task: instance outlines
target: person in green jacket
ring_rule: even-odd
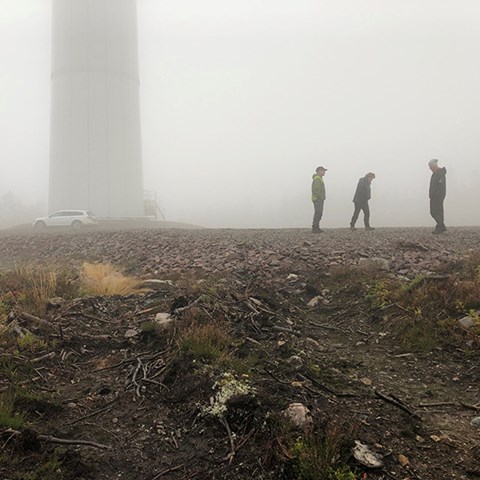
[[[312,185],[312,200],[314,207],[314,213],[312,227],[312,233],[320,233],[324,232],[320,229],[320,221],[323,215],[324,202],[326,198],[325,184],[324,183],[323,177],[326,173],[327,169],[322,166],[316,168],[316,173],[311,177],[313,178]]]

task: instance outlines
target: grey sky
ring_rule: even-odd
[[[438,158],[448,168],[447,224],[480,224],[480,213],[471,206],[479,204],[480,112],[480,3],[474,0],[254,0],[138,0],[142,123],[145,188],[156,190],[170,219],[211,226],[246,227],[308,227],[313,210],[309,198],[311,175],[318,164],[328,167],[324,226],[347,226],[352,208],[351,200],[358,178],[371,170],[378,175],[372,186],[372,225],[431,225],[426,197],[429,179],[428,160]],[[0,127],[3,134],[0,144],[0,196],[9,190],[31,203],[47,199],[50,91],[50,0],[0,0]]]

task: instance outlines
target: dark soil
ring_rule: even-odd
[[[83,262],[109,262],[142,279],[171,280],[143,293],[124,296],[67,298],[44,315],[53,328],[21,323],[48,345],[42,349],[20,351],[10,343],[0,344],[0,393],[17,389],[14,410],[23,414],[28,428],[0,428],[0,478],[7,480],[64,479],[285,479],[354,480],[353,476],[329,477],[327,469],[348,469],[358,479],[436,480],[451,479],[480,479],[480,429],[469,422],[480,415],[480,362],[478,334],[453,328],[451,337],[427,346],[413,340],[405,342],[405,318],[397,305],[378,308],[368,295],[381,277],[407,282],[421,275],[439,282],[455,275],[459,265],[479,252],[480,228],[453,228],[446,235],[434,236],[426,229],[379,229],[371,232],[337,229],[316,236],[301,230],[160,230],[145,230],[68,233],[0,234],[0,263],[5,271],[25,262],[77,272]],[[230,340],[219,356],[183,347],[179,338],[196,325],[217,326]],[[292,445],[300,438],[315,438],[323,447],[330,442],[337,445],[334,456],[300,474]],[[223,415],[205,414],[226,377],[251,386],[228,399]],[[306,431],[289,425],[281,413],[293,402],[305,404],[313,421]],[[383,457],[386,466],[374,470],[358,462],[351,453],[356,439]],[[168,329],[150,328],[156,315],[170,312],[174,321]],[[88,441],[90,445],[56,443],[50,436],[63,440]]]

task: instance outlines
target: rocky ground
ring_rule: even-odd
[[[480,305],[480,228],[453,228],[441,237],[420,229],[330,230],[315,236],[304,230],[154,230],[0,233],[4,329],[1,338],[0,390],[3,407],[14,397],[12,415],[22,415],[26,421],[18,427],[0,419],[0,436],[4,452],[0,459],[1,479],[282,479],[317,480],[414,479],[480,479],[480,370],[478,309]],[[143,292],[115,296],[79,294],[75,286],[82,263],[111,263],[143,282]],[[63,273],[64,280],[45,312],[26,311],[26,300],[17,273],[23,264]],[[36,339],[26,346],[25,331]]]

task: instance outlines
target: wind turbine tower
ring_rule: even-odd
[[[53,30],[52,45],[50,165],[49,211],[61,209],[87,209],[102,217],[115,218],[144,217],[139,92],[139,81],[136,0],[53,0],[52,21]]]

